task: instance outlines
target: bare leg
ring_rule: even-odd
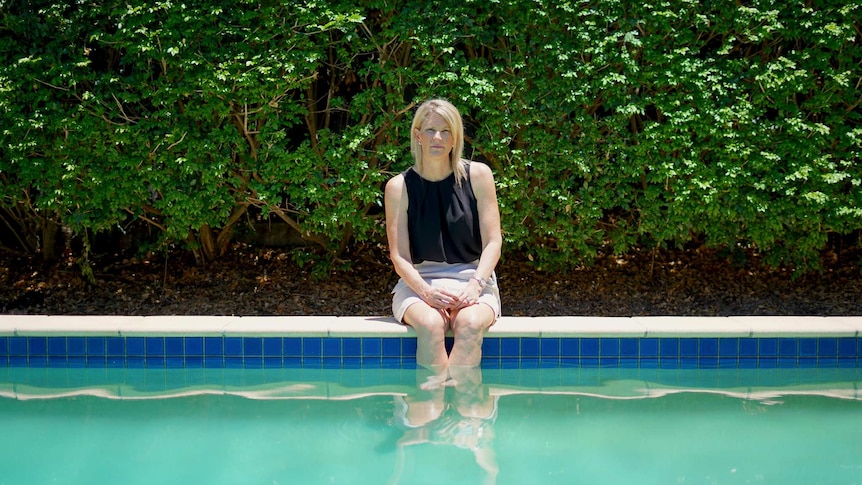
[[[493,422],[495,418],[496,401],[494,397],[490,396],[482,382],[482,372],[479,366],[467,367],[450,365],[449,372],[455,389],[453,402],[460,415],[466,418],[473,418],[483,420],[487,423],[481,428],[482,437],[479,442],[484,445],[474,449],[474,454],[476,461],[485,472],[484,484],[495,484],[499,469],[491,442],[494,438]]]
[[[412,327],[417,335],[417,365],[439,372],[445,372],[449,359],[445,347],[445,335],[449,325],[448,319],[444,313],[422,302],[411,304],[404,315],[404,322]]]
[[[463,308],[452,315],[451,325],[454,335],[454,344],[449,357],[449,364],[453,366],[474,367],[481,365],[481,346],[485,332],[495,321],[494,311],[487,305],[481,303]]]
[[[454,385],[454,391],[453,401],[460,414],[465,417],[485,419],[493,415],[495,404],[493,397],[489,396],[482,380],[482,372],[480,366],[467,367],[451,365],[449,369],[452,385]]]
[[[404,400],[407,407],[405,411],[405,418],[409,426],[416,427],[423,426],[439,418],[445,408],[445,388],[441,383],[436,386],[429,386],[429,383],[440,380],[440,372],[435,369],[418,368],[416,374],[417,388],[415,392],[411,392]],[[445,379],[446,374],[444,369],[442,379]]]

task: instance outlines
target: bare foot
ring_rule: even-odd
[[[418,387],[422,390],[428,391],[438,389],[445,386],[449,385],[448,382],[450,380],[448,376],[444,374],[440,375],[432,375],[426,378],[425,382],[421,383]]]

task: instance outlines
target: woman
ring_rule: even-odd
[[[500,299],[494,269],[500,257],[502,244],[499,212],[492,173],[486,165],[462,159],[464,141],[463,124],[459,111],[446,100],[434,99],[424,103],[416,110],[411,129],[411,150],[415,165],[388,181],[385,191],[386,226],[391,260],[400,279],[393,291],[393,313],[398,320],[414,328],[417,335],[417,364],[436,371],[439,377],[450,366],[478,366],[481,361],[481,346],[484,333],[500,315]],[[454,345],[447,356],[444,337],[450,329],[454,336]]]

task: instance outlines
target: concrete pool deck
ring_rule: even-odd
[[[413,330],[388,317],[332,316],[100,316],[0,315],[0,336],[171,336],[175,335],[228,336],[372,337],[415,337]],[[847,337],[862,338],[862,316],[829,317],[811,316],[746,316],[708,317],[694,316],[602,317],[576,316],[554,317],[523,317],[503,316],[488,332],[488,337],[527,337],[546,338],[569,337],[626,337],[630,338],[673,337]]]

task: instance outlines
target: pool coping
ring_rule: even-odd
[[[227,336],[370,337],[416,337],[412,328],[398,323],[391,317],[373,316],[156,316],[0,315],[0,336],[170,336],[174,335]],[[548,338],[573,337],[620,337],[639,338],[662,337],[851,337],[862,338],[862,316],[825,317],[821,316],[723,316],[719,317],[689,316],[594,317],[590,316],[530,317],[503,316],[487,332],[488,337],[525,337]]]

